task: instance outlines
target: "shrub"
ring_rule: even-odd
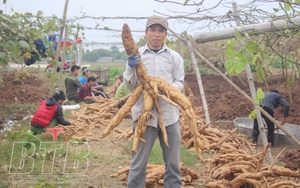
[[[184,59],[184,68],[186,71],[189,70],[189,65],[191,62],[191,60],[189,59]]]
[[[109,77],[112,78],[113,78],[117,75],[121,74],[122,72],[119,68],[115,67],[111,67],[113,68],[110,68],[109,73]]]

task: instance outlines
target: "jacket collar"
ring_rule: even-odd
[[[141,54],[145,53],[147,51],[152,51],[148,46],[148,44],[144,45],[141,49]],[[160,53],[164,51],[169,51],[170,50],[164,43],[161,49],[160,49],[158,53]]]

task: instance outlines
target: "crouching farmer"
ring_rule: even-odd
[[[56,91],[54,95],[46,100],[42,101],[42,102],[37,110],[34,115],[31,121],[31,130],[35,135],[40,133],[45,132],[47,127],[53,127],[58,125],[59,124],[66,126],[70,125],[71,123],[70,122],[65,120],[63,113],[62,107],[61,106],[62,102],[66,100],[66,97],[63,91]]]

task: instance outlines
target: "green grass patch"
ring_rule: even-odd
[[[214,152],[210,151],[205,151],[207,152],[202,152],[201,155],[203,158],[203,159],[207,159],[211,158],[214,154]]]
[[[162,150],[161,148],[158,140],[156,140],[151,151],[148,161],[148,163],[153,164],[163,165],[164,163],[163,159]]]
[[[63,138],[60,134],[58,141],[54,142],[50,136],[47,141],[44,141],[45,134],[33,135],[24,126],[22,130],[18,130],[14,129],[12,131],[8,131],[1,133],[6,135],[5,139],[1,143],[2,152],[0,154],[0,164],[4,164],[7,168],[7,172],[18,173],[26,173],[30,172],[31,175],[37,174],[41,174],[43,170],[49,172],[53,168],[53,173],[60,175],[62,167],[64,169],[64,160],[69,168],[68,167],[67,171],[71,173],[83,169],[73,169],[74,163],[77,163],[86,167],[86,163],[88,162],[88,158],[96,156],[96,154],[88,148],[86,144],[81,143],[75,144],[68,142],[63,142]]]
[[[65,118],[72,117],[72,113],[70,113],[74,110],[75,111],[79,111],[80,109],[79,107],[79,109],[65,110],[63,111],[64,117]]]
[[[15,124],[14,127],[0,134],[1,138],[1,144],[2,152],[0,152],[0,164],[5,164],[9,166],[10,161],[17,163],[19,163],[21,155],[29,162],[31,157],[36,160],[36,166],[42,166],[42,160],[45,155],[46,159],[50,159],[54,157],[54,151],[56,156],[61,156],[65,155],[68,142],[64,142],[62,133],[58,137],[58,141],[56,142],[53,141],[51,135],[48,136],[48,140],[46,142],[44,141],[45,133],[34,135],[29,131],[30,125],[30,119],[20,121]]]
[[[280,162],[276,164],[278,165],[276,166],[285,167],[285,163],[284,162]]]
[[[181,160],[183,162],[185,166],[192,166],[198,162],[200,161],[197,158],[197,157],[196,153],[190,152],[186,147],[182,146],[181,146],[180,150]]]

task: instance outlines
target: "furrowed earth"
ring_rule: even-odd
[[[237,91],[226,82],[221,76],[211,74],[209,75],[201,75],[202,82],[209,111],[210,118],[214,125],[219,126],[224,129],[234,129],[232,120],[241,117],[247,117],[253,109],[252,104]],[[91,151],[98,154],[89,159],[90,164],[86,174],[90,177],[89,187],[124,187],[119,177],[115,179],[109,178],[111,174],[126,166],[129,166],[131,158],[130,153],[130,148],[127,147],[126,141],[122,140],[116,140],[112,141],[108,137],[98,141],[89,141]],[[48,97],[50,80],[43,75],[44,73],[34,71],[30,73],[9,72],[3,73],[3,82],[1,83],[0,102],[0,114],[4,113],[9,104],[16,103],[38,104]],[[289,101],[291,106],[289,116],[285,122],[295,124],[300,124],[300,85],[299,80],[295,80],[290,96],[284,79],[281,73],[267,76],[267,81],[269,89],[277,89],[281,94],[285,98]],[[186,74],[185,80],[193,92],[196,106],[202,106],[202,102],[197,79],[195,74]],[[292,148],[290,150],[282,154],[281,161],[294,168],[299,168],[299,162],[300,150]],[[246,76],[242,74],[238,76],[234,75],[231,80],[250,96],[249,85]],[[23,112],[21,108],[18,112],[13,113],[6,117],[1,116],[0,123],[1,125],[8,119],[17,120],[21,120],[24,116],[33,114],[35,110]],[[124,119],[118,127],[124,130],[130,128],[132,120]],[[280,121],[283,117],[283,110],[280,106],[275,112],[275,118]],[[262,83],[255,83],[256,88],[261,88],[266,92],[267,86]],[[201,178],[192,187],[203,187]],[[282,148],[275,147],[270,150],[276,154],[280,152]],[[1,179],[7,180],[8,174],[1,173]],[[202,167],[195,165],[195,170],[203,171]],[[87,187],[86,185],[78,187]],[[102,161],[106,161],[105,165]],[[260,146],[258,149],[262,149]]]

